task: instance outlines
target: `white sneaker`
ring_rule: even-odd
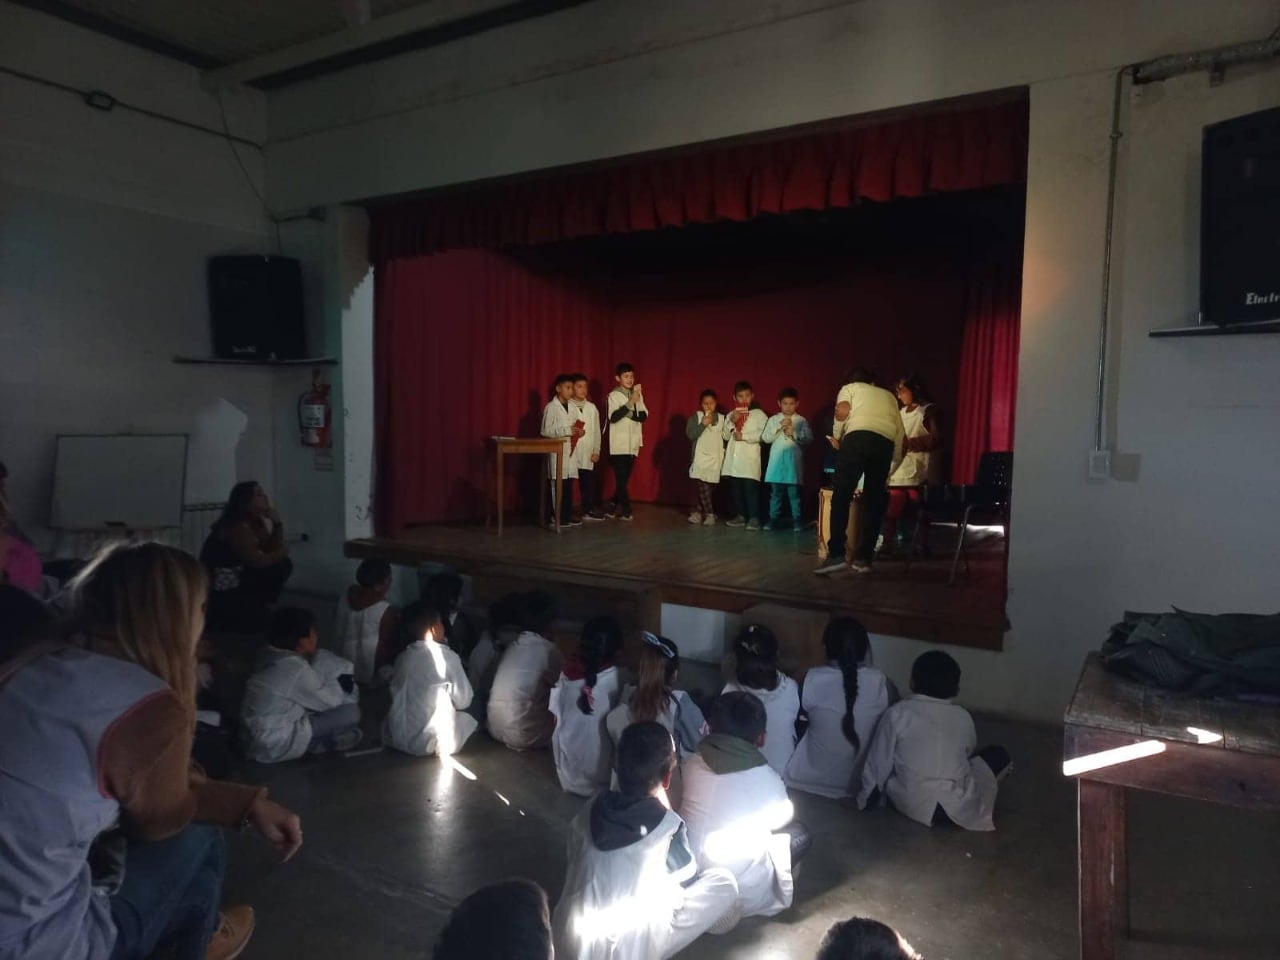
[[[851,568],[855,574],[863,575],[871,573],[872,569],[872,565],[867,561],[855,561],[851,564]]]
[[[715,514],[711,513],[704,516],[702,523],[705,526],[712,526],[716,525],[717,519]]]
[[[841,571],[846,568],[846,564],[842,559],[836,558],[830,558],[812,572],[818,575],[827,575]]]

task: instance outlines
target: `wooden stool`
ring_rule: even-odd
[[[820,492],[817,532],[817,555],[822,561],[828,558],[828,545],[830,537],[830,523],[832,499],[832,489],[823,487]],[[846,535],[845,562],[852,562],[861,525],[865,522],[865,510],[861,492],[856,492],[849,513]]]

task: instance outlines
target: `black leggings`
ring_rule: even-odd
[[[625,513],[630,513],[632,508],[628,487],[636,456],[632,455],[618,454],[610,454],[610,460],[615,473],[616,487],[615,498],[618,509]]]
[[[792,822],[776,832],[789,835],[791,856],[791,862],[793,867],[808,853],[812,846],[812,836],[808,829],[799,821]]]

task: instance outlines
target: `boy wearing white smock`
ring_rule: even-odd
[[[760,518],[761,438],[768,418],[758,406],[754,406],[754,391],[749,383],[740,380],[734,387],[735,409],[723,420],[722,433],[726,441],[726,446],[721,475],[729,480],[735,514],[725,525],[755,531],[761,530]]]
[[[599,489],[596,483],[595,467],[600,458],[602,446],[602,429],[598,407],[588,398],[589,382],[584,374],[576,373],[572,384],[573,390],[569,406],[570,413],[574,420],[582,425],[583,433],[571,451],[578,474],[578,481],[582,518],[588,521],[601,521],[605,518],[599,502]]]
[[[487,728],[491,736],[513,749],[520,750],[543,747],[550,743],[555,719],[549,708],[550,694],[560,675],[563,659],[558,649],[545,635],[556,615],[555,600],[548,594],[539,592],[527,595],[522,602],[522,632],[502,653],[489,694],[487,706]]]
[[[765,479],[770,488],[770,515],[765,530],[782,529],[781,515],[784,496],[789,502],[792,529],[797,532],[802,530],[801,486],[803,481],[803,450],[813,441],[813,433],[806,419],[797,413],[798,393],[794,388],[786,387],[779,393],[779,412],[768,419],[760,441],[771,445]]]
[[[977,750],[976,730],[969,712],[951,701],[958,691],[960,668],[953,658],[940,651],[929,651],[917,658],[912,669],[911,687],[913,696],[890,707],[881,717],[865,760],[858,799],[860,809],[882,797],[905,816],[929,827],[945,818],[968,830],[994,831],[993,814],[999,779],[1012,767],[1007,752],[997,746]]]
[[[642,425],[648,415],[641,384],[637,383],[634,367],[625,361],[616,367],[615,378],[617,385],[607,398],[607,409],[610,462],[615,474],[615,518],[626,521],[632,520],[632,506],[629,490],[629,483],[635,460],[643,443]]]
[[[451,755],[461,748],[478,727],[477,719],[465,712],[472,702],[473,691],[460,658],[445,642],[444,628],[439,611],[415,603],[405,610],[406,628],[412,630],[414,638],[396,659],[390,683],[391,703],[384,725],[383,739],[391,748],[416,756]]]
[[[370,558],[361,562],[356,573],[356,582],[340,595],[334,628],[340,654],[353,665],[355,681],[365,686],[377,681],[377,671],[386,652],[392,648],[398,625],[398,611],[387,599],[393,581],[391,565],[386,561]]]
[[[556,956],[566,960],[665,960],[685,948],[705,932],[724,932],[737,922],[738,887],[729,871],[713,869],[700,873],[682,819],[658,799],[670,784],[675,766],[675,753],[669,733],[654,721],[629,726],[619,742],[617,760],[619,789],[598,795],[573,821],[568,832],[568,863],[563,892],[552,917]]]
[[[552,492],[552,509],[559,512],[560,527],[579,525],[580,521],[575,521],[572,514],[573,482],[579,474],[573,455],[573,444],[584,435],[583,428],[577,425],[576,417],[570,410],[570,401],[573,390],[573,374],[561,374],[556,377],[553,397],[544,408],[540,430],[542,437],[550,439],[563,438],[564,479],[561,485],[556,484],[559,457],[553,453],[548,455],[548,476]],[[556,503],[557,486],[562,486],[563,491],[560,503]]]
[[[688,826],[691,845],[700,863],[730,870],[737,879],[742,916],[773,916],[791,905],[793,897],[792,863],[806,852],[809,842],[806,830],[793,822],[793,809],[780,776],[767,763],[758,746],[764,742],[766,713],[758,698],[744,691],[722,694],[712,706],[708,720],[711,731],[683,767],[684,788],[680,811]]]
[[[692,458],[689,475],[695,482],[697,490],[697,502],[691,511],[688,519],[691,524],[715,525],[713,498],[714,489],[719,482],[725,453],[723,433],[724,417],[717,409],[718,397],[713,390],[705,389],[700,396],[700,408],[689,419],[685,432],[692,445]]]

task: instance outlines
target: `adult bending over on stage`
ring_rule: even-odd
[[[71,584],[74,645],[55,641],[52,619],[37,612],[0,621],[0,647],[10,655],[0,666],[0,831],[0,955],[15,960],[101,960],[161,956],[190,960],[238,956],[253,928],[253,912],[245,906],[219,913],[227,848],[218,827],[253,827],[287,860],[303,842],[298,817],[267,798],[265,789],[211,780],[191,760],[196,681],[196,643],[203,629],[206,576],[194,557],[172,547],[145,543],[107,547]]]
[[[216,628],[255,631],[265,629],[271,606],[276,603],[292,569],[280,516],[257,481],[244,481],[233,486],[223,513],[215,523],[202,548],[200,560],[211,572],[209,622]]]
[[[866,522],[861,528],[852,566],[856,573],[869,573],[888,497],[887,480],[903,458],[904,425],[895,395],[875,385],[872,373],[862,368],[856,368],[838,393],[833,431],[829,441],[837,450],[831,509],[831,530],[828,560],[814,571],[819,574],[829,574],[844,568],[845,542],[849,511],[855,490],[864,476],[863,493],[866,508]]]
[[[903,458],[888,480],[889,498],[882,529],[883,541],[880,553],[884,556],[893,555],[899,522],[910,506],[919,504],[923,486],[931,481],[931,471],[935,458],[931,455],[940,445],[941,437],[935,405],[927,400],[922,383],[909,373],[898,380],[895,390],[901,408],[900,412],[904,427]]]

